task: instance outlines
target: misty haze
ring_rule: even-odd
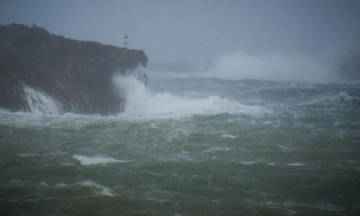
[[[0,0],[0,201],[1,215],[166,215],[170,216],[295,215],[360,215],[360,50],[360,1],[352,0],[223,0],[155,1],[135,0],[75,0],[71,1],[25,0]]]

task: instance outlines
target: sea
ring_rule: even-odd
[[[16,112],[0,109],[0,203],[1,215],[155,215],[184,216],[221,215],[360,215],[360,82],[316,82],[270,81],[258,79],[246,79],[234,80],[209,77],[179,76],[166,76],[149,74],[148,86],[131,77],[116,76],[113,81],[126,96],[125,112],[108,116],[62,113],[58,102],[44,92],[28,87],[23,88],[29,106],[26,111]]]

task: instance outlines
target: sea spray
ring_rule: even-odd
[[[114,83],[121,96],[125,96],[126,100],[124,113],[121,115],[139,118],[174,118],[185,117],[195,115],[209,115],[227,113],[232,114],[259,115],[270,112],[271,111],[262,107],[254,105],[244,105],[236,102],[228,98],[221,97],[216,95],[193,97],[177,95],[167,92],[154,92],[147,88],[143,83],[139,82],[136,78],[128,76],[119,76],[114,76]]]
[[[45,93],[35,89],[28,86],[24,86],[24,92],[25,98],[27,102],[29,110],[33,113],[40,114],[47,114],[58,115],[62,113],[62,107],[61,103],[57,101],[50,96]]]
[[[339,81],[339,78],[331,64],[318,57],[314,57],[301,54],[290,54],[275,53],[264,55],[253,55],[241,52],[237,52],[224,55],[216,60],[213,67],[203,73],[203,76],[210,77],[215,77],[221,79],[236,80],[249,79],[266,80],[281,81],[312,82],[319,83]]]

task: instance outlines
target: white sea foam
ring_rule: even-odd
[[[109,121],[109,119],[116,121],[115,117],[107,117],[103,116],[75,114],[67,113],[63,115],[52,115],[39,113],[25,112],[20,112],[0,111],[0,124],[10,125],[16,127],[30,127],[53,128],[61,128],[65,127],[74,128],[79,128],[85,125],[96,122],[105,121]]]
[[[350,96],[348,93],[344,92],[339,92],[339,93],[332,95],[323,96],[313,99],[308,102],[299,104],[300,105],[310,105],[326,103],[343,102],[349,102],[353,100],[359,100],[359,98]]]
[[[56,183],[55,186],[57,188],[64,188],[69,186],[69,185],[61,182],[60,183]]]
[[[49,184],[45,181],[43,181],[39,183],[40,186],[45,187],[49,187]]]
[[[18,153],[17,155],[20,157],[37,157],[41,155],[37,153],[36,153]]]
[[[240,164],[245,165],[253,165],[259,163],[259,161],[240,161]]]
[[[8,113],[10,111],[6,109],[0,107],[0,113]]]
[[[236,138],[236,136],[228,134],[222,134],[221,137],[224,138],[232,139]]]
[[[293,163],[289,163],[286,165],[291,166],[297,167],[300,166],[304,166],[304,164],[299,162],[295,162]]]
[[[285,152],[292,151],[291,149],[282,145],[278,144],[277,147],[281,149],[281,151]]]
[[[229,99],[216,96],[206,96],[198,98],[175,95],[167,92],[163,92],[157,93],[153,92],[140,82],[133,77],[115,76],[114,81],[115,85],[122,96],[125,94],[126,99],[125,112],[120,116],[140,119],[147,118],[160,118],[164,119],[169,118],[174,118],[185,117],[195,115],[207,115],[224,113],[237,114],[241,114],[257,116],[271,111],[260,106],[252,105],[246,105],[240,104]]]
[[[57,115],[61,114],[62,110],[61,103],[57,101],[50,96],[43,92],[37,90],[28,86],[24,86],[24,92],[27,103],[29,108],[32,113],[41,114],[48,114]]]
[[[277,164],[274,162],[267,162],[266,164],[270,166],[275,166]]]
[[[181,153],[177,153],[172,155],[168,158],[164,158],[165,161],[171,160],[172,161],[192,161],[196,160],[192,158],[190,154],[185,153],[185,155],[182,151]]]
[[[81,165],[87,166],[90,165],[102,164],[113,163],[126,163],[130,161],[126,160],[118,160],[110,157],[102,156],[90,156],[78,155],[74,155],[73,158],[79,161]]]
[[[227,147],[221,147],[215,146],[217,147],[212,147],[203,151],[203,153],[220,152],[218,151],[230,151],[231,149]]]
[[[94,189],[96,194],[98,195],[107,196],[114,196],[114,195],[111,189],[107,187],[90,180],[85,180],[87,181],[82,181],[76,184],[79,185],[93,188]]]

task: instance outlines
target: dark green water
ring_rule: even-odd
[[[268,82],[248,80],[240,81],[229,81],[210,79],[179,79],[175,80],[155,80],[150,84],[151,92],[135,81],[128,79],[128,104],[126,112],[117,116],[104,117],[69,114],[61,115],[47,115],[39,113],[12,113],[5,110],[0,110],[0,204],[2,215],[219,215],[356,215],[360,213],[360,89],[359,83],[337,84],[303,84]]]

